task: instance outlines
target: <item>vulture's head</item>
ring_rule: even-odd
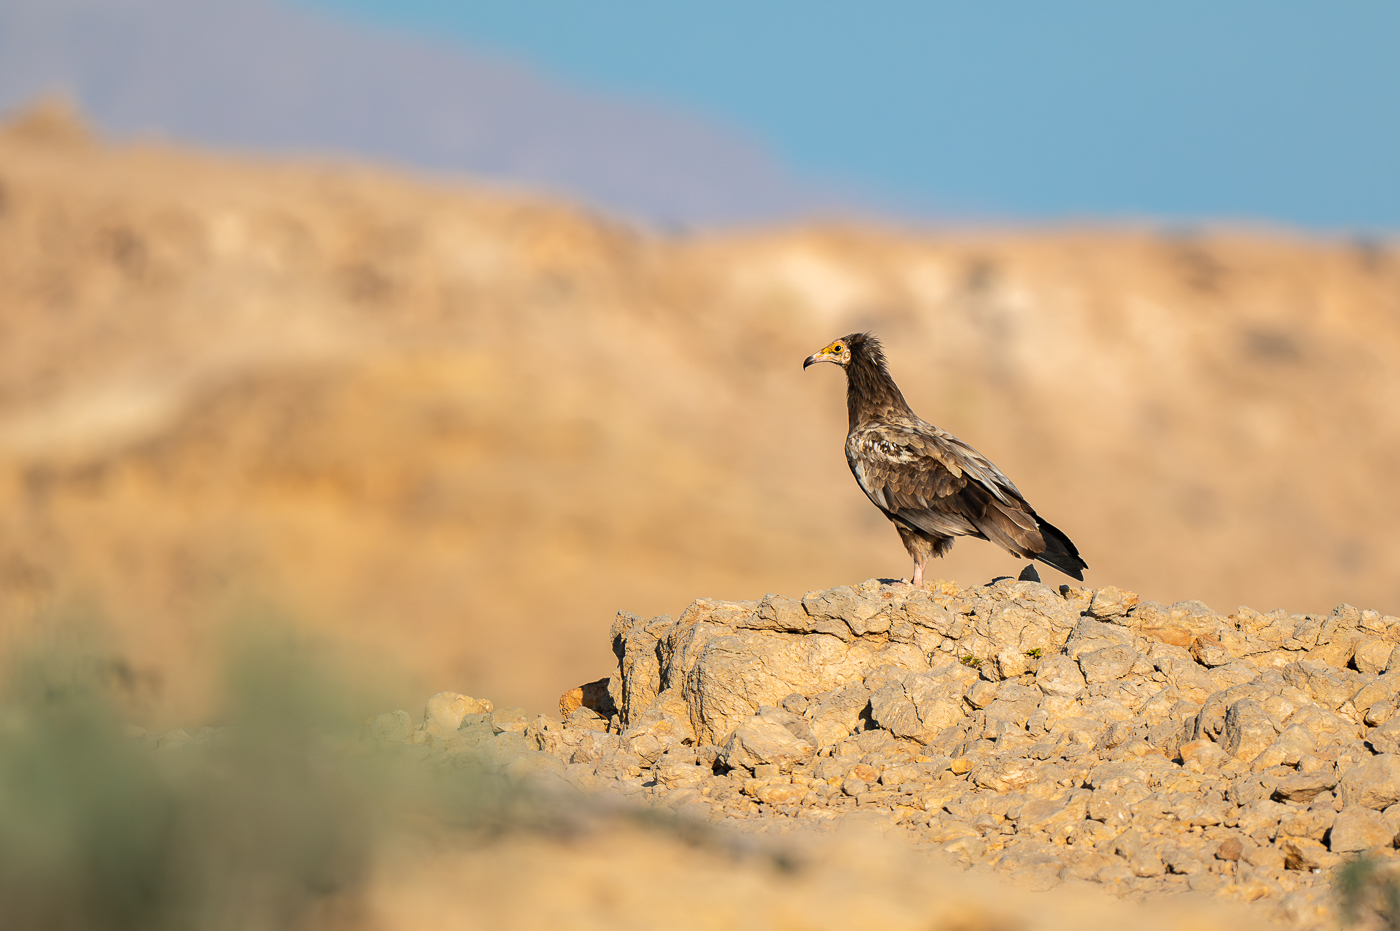
[[[804,370],[815,363],[830,362],[845,368],[851,363],[852,359],[872,348],[878,349],[878,342],[868,333],[854,333],[836,340],[826,347],[806,359],[803,366]]]

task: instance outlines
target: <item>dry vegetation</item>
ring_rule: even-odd
[[[627,229],[562,204],[361,168],[260,162],[149,144],[104,145],[57,111],[19,118],[0,136],[0,614],[12,634],[45,605],[98,604],[141,683],[179,708],[199,692],[221,619],[249,597],[274,600],[402,675],[403,706],[448,686],[543,710],[562,688],[607,671],[606,629],[616,609],[676,613],[697,594],[744,599],[909,572],[898,538],[855,488],[842,459],[843,387],[836,371],[800,372],[801,358],[840,334],[872,326],[886,339],[896,377],[917,411],[988,453],[1086,554],[1090,584],[1123,584],[1161,602],[1200,597],[1216,608],[1325,610],[1342,600],[1400,614],[1397,468],[1400,443],[1400,255],[1392,245],[1308,240],[1282,234],[1089,229],[1033,232],[904,232],[834,225],[673,238]],[[932,575],[975,583],[1021,567],[986,544],[964,541]]]

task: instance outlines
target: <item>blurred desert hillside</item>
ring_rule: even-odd
[[[1091,585],[1118,584],[1162,602],[1201,597],[1216,608],[1324,610],[1343,600],[1400,615],[1400,487],[1400,251],[1394,243],[1329,240],[1273,231],[1108,228],[908,231],[836,223],[667,237],[616,223],[562,202],[361,167],[237,158],[157,143],[105,144],[59,107],[23,113],[0,132],[0,618],[11,635],[71,598],[100,606],[127,657],[170,697],[194,695],[229,612],[250,595],[276,602],[338,641],[381,658],[417,696],[450,687],[544,710],[563,688],[608,672],[607,629],[616,610],[676,614],[696,595],[746,599],[910,572],[896,534],[859,493],[843,460],[844,380],[832,367],[801,372],[802,357],[855,328],[877,330],[914,410],[986,452],[1085,553]],[[1022,567],[987,543],[964,540],[932,575],[972,584]]]

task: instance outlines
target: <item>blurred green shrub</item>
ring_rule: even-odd
[[[1387,928],[1391,931],[1400,931],[1400,879],[1395,870],[1376,857],[1361,855],[1342,866],[1336,874],[1336,891],[1340,908],[1340,916],[1344,925]]]
[[[389,806],[403,788],[388,757],[357,747],[345,699],[290,641],[272,639],[241,651],[230,666],[226,726],[179,745],[156,749],[153,741],[131,736],[118,715],[107,666],[94,655],[73,649],[48,650],[13,663],[0,696],[0,927],[17,931],[289,929],[300,926],[329,900],[349,901],[370,867],[375,841],[394,815]]]

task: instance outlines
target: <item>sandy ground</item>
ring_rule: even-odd
[[[1073,886],[1036,894],[977,873],[966,873],[933,856],[916,852],[900,841],[854,825],[835,837],[793,836],[743,850],[710,839],[688,841],[662,831],[620,826],[568,839],[536,835],[509,836],[476,848],[432,846],[398,850],[378,873],[362,907],[366,927],[381,929],[609,929],[676,929],[682,931],[869,929],[883,931],[988,931],[1137,928],[1147,931],[1266,928],[1272,925],[1246,906],[1186,894],[1146,905],[1118,901],[1094,888]]]

